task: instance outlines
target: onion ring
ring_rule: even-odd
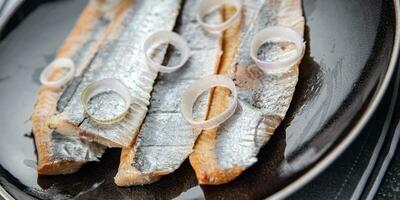
[[[40,76],[40,80],[41,84],[54,89],[60,88],[67,84],[71,79],[72,81],[75,71],[75,67],[74,63],[71,59],[67,58],[57,58],[46,67],[42,72]],[[52,81],[48,80],[49,76],[55,69],[65,68],[69,70],[64,76],[56,80]]]
[[[176,33],[169,31],[158,31],[149,36],[144,43],[144,50],[146,58],[147,63],[150,68],[156,72],[169,73],[173,72],[177,70],[185,64],[189,58],[190,54],[190,49],[186,41],[180,36]],[[176,47],[181,53],[182,57],[181,61],[178,65],[170,67],[167,67],[160,64],[151,59],[151,58],[148,52],[149,48],[156,43],[169,43]]]
[[[197,20],[204,29],[209,32],[214,33],[223,31],[230,27],[240,16],[242,8],[242,4],[241,0],[203,0],[199,8],[197,16]],[[215,10],[217,8],[228,3],[231,2],[236,8],[236,12],[228,19],[224,22],[219,24],[208,24],[203,20],[204,16]]]
[[[120,122],[128,113],[130,107],[131,101],[131,96],[127,87],[127,86],[120,81],[116,79],[110,78],[104,78],[106,79],[99,80],[92,83],[85,88],[81,95],[81,103],[83,107],[86,114],[90,119],[99,124],[106,124],[104,125],[114,124]],[[106,90],[111,90],[119,94],[125,101],[125,105],[123,110],[120,115],[110,119],[99,119],[94,116],[90,112],[88,108],[88,104],[90,100],[94,95],[99,94],[99,92],[108,91]]]
[[[253,38],[251,42],[250,53],[252,58],[258,67],[267,73],[278,73],[283,72],[287,70],[296,63],[300,59],[305,48],[304,44],[303,39],[297,32],[290,28],[279,26],[272,26],[264,29],[258,32]],[[285,59],[277,61],[262,61],[257,58],[257,52],[260,47],[268,41],[286,41],[293,42],[296,47],[296,53],[295,55]]]
[[[181,112],[184,119],[192,125],[192,127],[199,129],[206,129],[215,127],[222,123],[231,117],[234,113],[237,107],[237,93],[235,85],[233,81],[229,77],[221,75],[212,75],[196,81],[188,87],[186,91],[183,93],[181,101]],[[199,96],[205,91],[209,89],[218,86],[226,87],[230,89],[233,96],[233,101],[226,110],[215,117],[204,121],[194,121],[192,114],[193,110],[193,106]]]

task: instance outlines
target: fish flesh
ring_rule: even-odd
[[[64,135],[78,135],[82,138],[102,144],[109,147],[128,147],[136,135],[145,117],[150,101],[150,95],[153,85],[158,73],[151,70],[147,65],[143,49],[143,43],[151,33],[160,30],[172,30],[175,24],[176,19],[179,13],[181,1],[177,0],[150,1],[146,0],[137,0],[129,11],[122,23],[122,27],[116,31],[117,36],[112,40],[107,40],[97,54],[88,68],[83,74],[65,108],[49,120],[49,127]],[[106,78],[114,78],[120,80],[127,86],[132,97],[132,102],[127,116],[118,124],[104,125],[98,124],[87,117],[80,101],[80,97],[83,90],[91,83]],[[120,98],[118,94],[111,92],[105,92],[93,97],[89,102],[88,106],[94,116],[98,118],[111,118],[120,114],[119,109],[124,106],[124,100]],[[154,60],[162,62],[167,47],[158,49],[158,53],[154,53]]]
[[[47,123],[48,118],[56,112],[57,102],[64,88],[56,89],[50,88],[43,85],[39,88],[37,100],[33,110],[33,113],[31,118],[38,157],[38,163],[37,170],[39,174],[47,175],[66,174],[76,172],[85,163],[89,161],[96,161],[103,153],[105,147],[100,145],[82,140],[76,136],[64,136],[59,134],[48,128]],[[93,5],[89,4],[84,10],[76,23],[74,28],[68,36],[58,51],[57,57],[68,57],[72,59],[77,67],[77,76],[86,67],[98,49],[108,32],[113,29],[115,23],[114,19],[123,14],[125,9],[122,7],[117,8],[113,17],[105,19],[103,15],[97,11]],[[62,70],[56,70],[50,74],[49,80],[56,80],[64,75]],[[126,0],[122,5],[127,6],[131,0]]]
[[[196,142],[194,150],[190,157],[191,164],[195,171],[199,184],[217,185],[227,183],[235,179],[245,170],[257,162],[257,155],[262,146],[266,144],[275,130],[283,120],[289,107],[298,79],[298,69],[300,61],[292,66],[288,71],[278,74],[266,74],[254,64],[250,56],[250,45],[252,37],[259,31],[269,26],[282,26],[291,27],[302,36],[304,32],[304,20],[302,13],[301,0],[263,0],[256,4],[251,4],[256,11],[255,17],[241,24],[240,31],[235,34],[228,34],[232,30],[228,30],[224,36],[224,40],[233,45],[239,43],[236,38],[240,38],[240,45],[238,49],[232,49],[224,52],[233,51],[237,52],[235,57],[223,56],[222,62],[231,64],[221,66],[220,73],[231,76],[237,86],[239,102],[237,110],[232,117],[216,128],[203,131]],[[286,42],[264,44],[260,49],[257,56],[264,60],[278,60],[295,51],[294,44]],[[218,87],[214,92],[208,116],[213,117],[227,106],[229,91]]]
[[[180,112],[180,102],[181,96],[186,87],[196,80],[207,75],[215,74],[219,66],[220,57],[222,53],[222,34],[210,34],[204,31],[200,25],[196,20],[196,16],[201,0],[191,0],[185,2],[177,23],[174,29],[178,33],[187,41],[191,50],[191,56],[188,62],[179,70],[173,73],[159,75],[153,90],[149,110],[136,139],[131,148],[123,148],[121,155],[119,169],[115,179],[115,183],[120,186],[140,185],[152,183],[159,180],[163,176],[171,173],[177,169],[186,159],[192,151],[195,142],[200,132],[193,131],[190,125],[185,122]],[[194,115],[200,118],[204,119],[210,95],[207,93],[201,97],[196,105]],[[180,62],[180,53],[169,48],[164,61],[170,65],[174,65]],[[222,23],[222,12],[218,11],[207,17],[210,23]]]

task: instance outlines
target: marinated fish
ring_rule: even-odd
[[[106,41],[93,60],[91,64],[81,78],[81,81],[77,84],[73,94],[63,110],[58,114],[49,120],[49,127],[54,129],[58,132],[67,135],[77,135],[90,141],[94,141],[109,147],[128,147],[136,135],[146,115],[154,82],[157,76],[157,72],[150,70],[146,63],[145,55],[143,51],[143,43],[150,34],[156,31],[163,30],[172,30],[175,24],[176,19],[180,9],[180,0],[167,0],[159,1],[137,0],[129,11],[122,23],[122,27],[116,31],[117,36],[112,40]],[[120,123],[109,125],[102,125],[97,123],[86,117],[80,98],[83,90],[91,83],[106,78],[114,78],[120,80],[128,87],[132,97],[132,101],[128,115]],[[118,108],[123,106],[125,102],[116,93],[106,92],[93,97],[89,106],[93,111],[93,115],[100,118],[111,118],[121,113]],[[166,48],[160,48],[154,59],[161,62],[164,56]]]
[[[123,149],[121,156],[119,169],[115,179],[115,183],[120,186],[140,185],[152,183],[159,180],[161,177],[174,171],[182,164],[192,151],[194,143],[198,136],[199,131],[192,132],[191,126],[185,122],[180,113],[180,102],[181,96],[186,87],[194,81],[202,77],[216,73],[222,52],[222,34],[209,34],[205,32],[196,20],[196,16],[201,0],[191,0],[185,2],[175,29],[175,31],[188,41],[191,52],[191,58],[181,69],[173,73],[159,75],[153,90],[149,111],[143,123],[137,138],[134,142],[132,147]],[[170,65],[174,65],[180,62],[180,53],[169,48],[163,63]],[[195,115],[199,117],[203,116],[206,112],[199,108],[207,108],[209,94],[204,94],[196,108]],[[222,13],[218,10],[206,19],[213,23],[222,23]]]
[[[242,24],[241,32],[236,26],[227,31],[223,40],[235,47],[238,42],[236,38],[240,38],[240,48],[226,50],[222,60],[223,64],[220,73],[230,75],[237,85],[239,101],[237,110],[233,116],[218,127],[214,129],[203,131],[197,141],[193,152],[190,157],[190,161],[194,169],[199,183],[214,185],[223,184],[231,181],[252,165],[257,162],[257,155],[262,146],[266,144],[275,130],[283,120],[288,109],[298,80],[298,68],[300,61],[284,73],[276,74],[266,74],[255,65],[250,56],[250,45],[252,37],[259,31],[269,26],[276,25],[291,27],[303,36],[304,29],[304,20],[302,13],[301,0],[264,0],[257,4],[251,4],[256,11],[255,18]],[[266,60],[277,60],[289,54],[296,49],[293,44],[285,42],[263,44],[258,53],[259,58]],[[208,116],[212,117],[217,114],[227,106],[229,91],[217,87],[213,94],[213,99]],[[233,60],[231,55],[232,51],[237,52]]]
[[[38,165],[37,169],[39,174],[50,175],[74,173],[87,161],[96,161],[103,153],[105,147],[97,144],[84,141],[75,136],[64,136],[59,134],[48,128],[46,121],[52,115],[56,112],[57,102],[64,88],[58,89],[53,89],[45,86],[41,86],[38,93],[37,101],[34,107],[32,118],[33,130],[38,156]],[[116,23],[116,18],[124,13],[125,7],[132,3],[130,0],[126,0],[117,9],[114,15],[111,19],[105,19],[102,14],[97,11],[91,3],[87,6],[76,23],[74,28],[58,51],[57,57],[70,57],[78,68],[77,75],[86,67],[98,49],[108,32],[113,29]],[[63,76],[63,71],[59,70],[51,73],[49,80],[56,80]]]

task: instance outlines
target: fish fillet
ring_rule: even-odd
[[[63,136],[49,129],[46,122],[48,118],[56,112],[57,102],[61,94],[64,89],[52,89],[42,85],[39,90],[37,100],[33,110],[32,119],[33,130],[38,156],[38,165],[37,170],[39,174],[49,175],[64,174],[72,173],[76,171],[87,161],[95,161],[104,151],[104,147],[97,144],[84,141],[75,136]],[[83,12],[76,23],[74,28],[64,42],[62,46],[58,49],[57,57],[68,57],[73,59],[78,69],[76,74],[79,74],[88,64],[100,45],[108,30],[113,28],[114,18],[110,20],[102,19],[101,13],[97,12],[90,3]],[[64,73],[59,70],[51,73],[49,79],[54,80],[60,78]],[[115,17],[121,15],[124,9],[123,7],[119,7],[116,11]],[[123,3],[126,7],[129,0]]]
[[[277,75],[265,74],[254,64],[249,55],[250,42],[255,33],[267,26],[276,25],[291,27],[302,36],[304,31],[304,20],[302,13],[301,0],[266,0],[259,4],[253,4],[251,9],[257,9],[255,19],[250,19],[249,23],[243,23],[241,28],[233,27],[224,34],[224,40],[228,46],[238,46],[239,42],[236,38],[240,38],[240,49],[231,48],[226,51],[222,59],[223,64],[220,73],[232,76],[237,86],[239,101],[237,110],[233,116],[217,128],[203,131],[196,143],[194,151],[190,157],[190,162],[194,169],[199,183],[214,185],[223,184],[231,181],[237,177],[246,169],[257,162],[257,155],[262,146],[266,144],[285,116],[290,104],[298,79],[298,67],[300,62],[291,67],[287,72]],[[277,59],[284,56],[290,51],[294,50],[294,46],[283,44],[270,44],[257,54],[265,59]],[[209,114],[209,118],[216,115],[227,106],[229,90],[218,88],[214,92]],[[237,54],[233,59],[232,54]]]
[[[147,65],[143,50],[143,44],[147,37],[153,32],[160,30],[172,30],[175,24],[176,19],[180,9],[180,0],[167,0],[159,1],[137,0],[123,21],[123,27],[117,31],[115,39],[106,41],[77,85],[75,91],[64,110],[49,120],[49,127],[64,135],[77,135],[90,141],[94,141],[109,147],[128,147],[136,135],[145,117],[149,103],[150,96],[157,73],[149,69]],[[80,96],[85,87],[94,81],[105,78],[115,78],[120,80],[128,87],[132,97],[132,103],[128,114],[123,121],[117,124],[109,125],[101,125],[94,122],[87,118],[80,101]],[[91,103],[93,114],[97,117],[111,117],[120,113],[119,108],[123,107],[124,101],[113,93],[104,93],[93,98]],[[159,49],[155,59],[161,62],[167,47]]]
[[[188,0],[184,5],[175,29],[184,39],[188,41],[191,52],[191,58],[181,69],[173,73],[159,75],[153,91],[149,111],[142,126],[137,138],[131,148],[123,148],[118,172],[115,178],[115,183],[120,186],[140,185],[152,183],[159,180],[161,177],[174,171],[182,164],[192,151],[194,143],[200,132],[192,132],[192,128],[183,119],[180,112],[180,102],[181,96],[186,87],[199,78],[216,73],[218,67],[221,54],[222,34],[209,34],[203,30],[196,20],[196,13],[202,0]],[[169,50],[165,59],[168,63],[173,65],[180,62],[179,52]],[[208,100],[209,95],[205,94],[197,105],[198,109],[194,113],[199,117],[205,114],[200,108],[207,108]],[[222,12],[217,12],[212,16],[207,19],[217,23],[222,23]]]

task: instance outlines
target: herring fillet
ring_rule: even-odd
[[[147,112],[150,96],[157,73],[149,69],[147,65],[143,50],[143,43],[151,33],[160,30],[172,30],[180,8],[180,0],[166,0],[160,1],[136,0],[123,21],[122,26],[114,40],[106,41],[87,70],[83,75],[82,80],[76,89],[74,94],[62,113],[57,114],[49,120],[49,126],[62,134],[71,135],[77,135],[90,141],[94,141],[109,147],[127,147],[134,138]],[[101,125],[87,119],[80,101],[81,94],[85,87],[94,81],[103,79],[105,78],[113,78],[118,79],[124,83],[128,88],[132,96],[132,102],[127,116],[120,123],[111,125]],[[110,93],[106,93],[99,96],[95,105],[99,105],[105,102],[110,102],[114,104],[94,110],[94,115],[99,117],[110,116],[114,116],[118,111],[114,110],[119,106],[123,106],[123,102],[115,102],[118,100]],[[156,60],[162,61],[163,53],[157,54]]]
[[[224,39],[234,44],[240,34],[240,47],[237,51],[236,58],[224,57],[222,62],[233,63],[232,67],[222,66],[220,73],[232,76],[237,86],[239,101],[236,113],[229,119],[217,128],[204,131],[198,138],[194,151],[190,157],[190,161],[195,171],[199,183],[213,185],[223,184],[232,181],[246,169],[257,162],[257,155],[262,146],[266,144],[271,136],[284,118],[289,107],[298,79],[298,68],[300,61],[290,68],[287,72],[275,75],[265,74],[254,64],[249,55],[250,41],[254,34],[267,26],[276,25],[291,27],[302,36],[304,31],[304,20],[302,13],[301,0],[266,0],[257,10],[256,18],[249,24],[243,24],[240,33],[231,35],[225,34]],[[214,92],[209,114],[210,118],[222,109],[227,106],[227,90],[217,88]],[[284,51],[277,48],[274,53],[283,56]],[[262,51],[261,56],[268,57],[267,51]]]
[[[94,161],[101,156],[105,149],[100,145],[82,140],[75,136],[62,136],[48,128],[46,122],[49,116],[56,112],[56,104],[64,88],[60,89],[53,89],[45,86],[41,86],[38,92],[37,100],[33,110],[33,113],[31,118],[38,158],[38,163],[37,170],[39,174],[47,175],[66,174],[76,172],[86,161]],[[93,5],[89,4],[84,10],[76,23],[74,28],[68,36],[58,51],[57,57],[69,57],[74,61],[78,70],[77,74],[86,67],[99,47],[106,34],[107,27],[114,21],[101,20],[102,14],[96,11]],[[62,71],[58,70],[52,73],[49,78],[55,80],[62,76]],[[119,7],[116,12],[116,16],[120,15],[123,9]]]
[[[191,127],[182,117],[180,111],[180,102],[181,96],[186,87],[199,78],[210,75],[215,73],[218,68],[221,54],[221,50],[222,34],[209,34],[203,30],[196,20],[196,13],[202,0],[189,0],[185,2],[176,26],[175,31],[188,41],[191,52],[191,56],[188,62],[179,70],[173,73],[159,75],[152,94],[151,102],[148,113],[132,147],[123,149],[121,155],[119,170],[115,178],[115,183],[120,186],[140,185],[152,183],[159,180],[161,177],[174,171],[180,166],[191,153],[199,132],[193,132]],[[165,61],[173,65],[180,62],[179,54],[175,51],[167,51]],[[218,12],[209,18],[209,20],[218,23],[222,22],[222,14]],[[198,107],[207,107],[209,95],[205,95]],[[201,116],[200,110],[196,110],[195,115]]]

